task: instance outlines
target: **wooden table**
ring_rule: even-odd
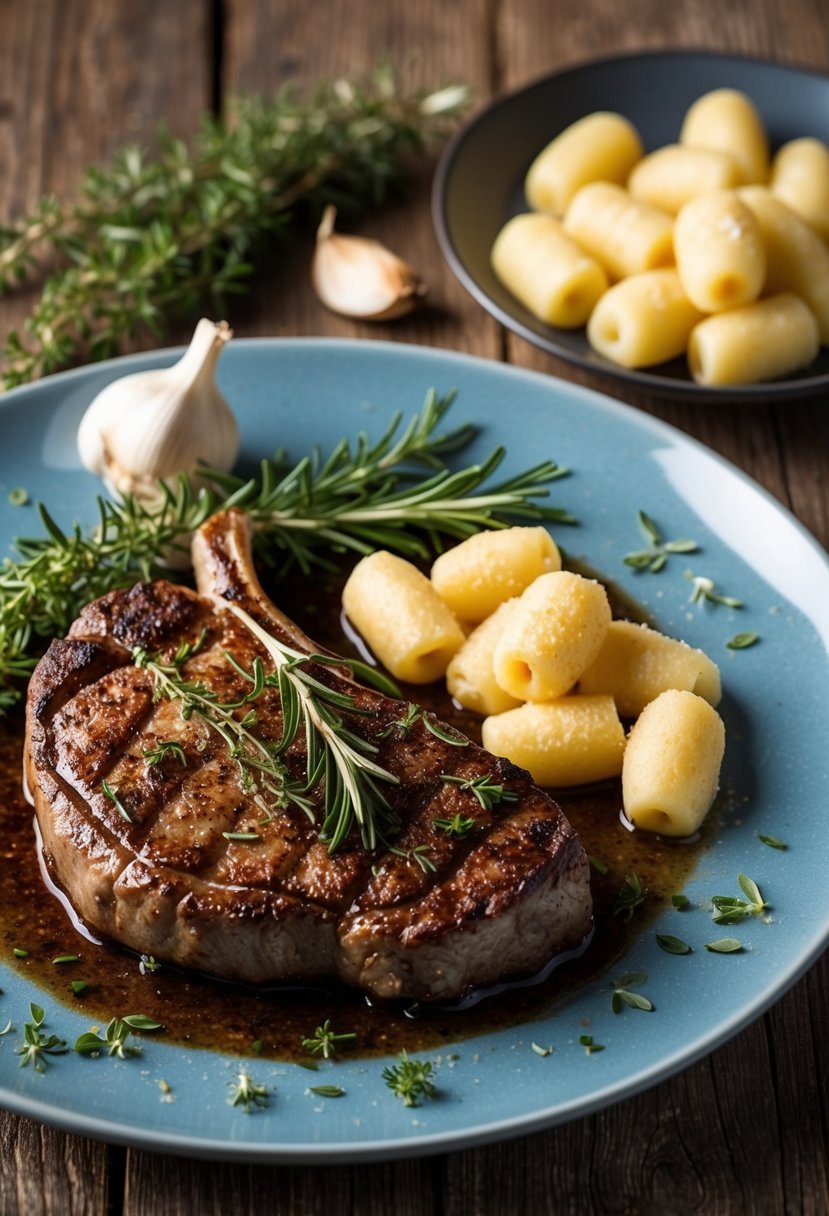
[[[596,56],[634,49],[686,46],[730,49],[829,71],[829,23],[824,0],[557,0],[159,0],[0,0],[0,216],[17,215],[46,190],[71,195],[86,163],[105,160],[124,141],[152,142],[160,119],[187,136],[205,109],[220,109],[237,92],[272,91],[288,80],[362,71],[386,51],[411,77],[434,85],[451,78],[469,81],[479,102],[547,71]],[[666,1083],[594,1116],[529,1138],[431,1159],[355,1168],[251,1168],[182,1160],[90,1142],[7,1114],[0,1115],[0,1212],[157,1216],[247,1212],[466,1216],[470,1213],[824,1213],[828,1211],[827,1144],[829,1137],[829,963],[824,957],[774,1009],[723,1048]],[[313,334],[375,337],[453,348],[590,383],[589,379],[501,330],[459,287],[439,257],[430,219],[426,173],[407,204],[390,208],[366,226],[417,265],[430,285],[431,308],[410,321],[370,328],[334,318],[317,303],[307,283],[308,247],[265,268],[231,318],[239,336]],[[695,436],[740,466],[787,506],[824,544],[829,540],[829,415],[822,400],[771,406],[718,408],[650,401],[636,403]],[[0,301],[0,330],[20,322],[27,300]]]

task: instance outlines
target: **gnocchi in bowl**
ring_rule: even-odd
[[[495,102],[460,133],[444,154],[435,182],[434,216],[443,251],[464,285],[505,325],[544,349],[580,366],[662,395],[716,401],[764,401],[812,393],[829,388],[829,353],[824,294],[829,291],[829,247],[825,231],[829,182],[829,80],[815,73],[735,56],[686,51],[635,55],[576,66]],[[565,251],[574,277],[559,273],[552,291],[546,291],[539,269]],[[531,251],[538,231],[546,242]]]

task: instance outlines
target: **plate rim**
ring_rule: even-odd
[[[636,50],[582,59],[559,69],[540,74],[525,84],[493,98],[456,131],[441,152],[434,175],[431,194],[432,220],[441,253],[460,284],[498,323],[545,353],[611,383],[616,381],[636,392],[703,404],[758,405],[810,396],[829,389],[829,372],[790,380],[768,381],[755,384],[709,387],[690,380],[684,381],[647,369],[632,369],[592,360],[538,333],[491,297],[462,259],[456,247],[447,215],[448,186],[459,155],[468,139],[499,110],[548,84],[605,65],[669,59],[695,59],[728,60],[812,77],[829,85],[829,75],[810,67],[754,55],[697,47],[668,47]],[[559,333],[557,327],[548,326],[553,334]]]
[[[288,1145],[235,1141],[115,1124],[98,1116],[73,1112],[0,1086],[0,1103],[5,1109],[78,1135],[172,1155],[264,1164],[333,1164],[414,1158],[455,1151],[527,1135],[583,1117],[638,1094],[681,1072],[729,1041],[785,995],[814,964],[829,943],[829,918],[822,928],[815,928],[803,952],[750,1002],[712,1030],[701,1033],[689,1048],[679,1049],[642,1070],[559,1105],[500,1120],[493,1119],[464,1128],[430,1133],[414,1140],[401,1138],[341,1143],[330,1141]],[[703,453],[766,500],[807,543],[813,555],[829,572],[829,553],[790,509],[737,465],[678,427],[598,390],[539,371],[467,353],[413,344],[350,338],[287,337],[235,338],[231,350],[296,348],[302,350],[348,351],[371,358],[374,351],[413,362],[431,358],[511,379],[525,380],[555,394],[563,392],[621,418],[628,425]],[[123,375],[178,358],[187,347],[178,345],[127,355],[61,372],[9,391],[0,401],[0,412],[13,407],[32,395],[103,372],[108,373],[123,368]]]

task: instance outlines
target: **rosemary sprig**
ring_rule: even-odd
[[[163,487],[159,503],[147,507],[131,497],[116,501],[98,498],[98,524],[89,534],[77,524],[69,531],[62,530],[43,506],[39,508],[46,535],[16,541],[17,555],[6,558],[0,570],[0,713],[14,705],[21,697],[20,683],[31,675],[44,639],[64,634],[86,603],[110,591],[171,574],[165,563],[187,549],[182,539],[217,511],[240,505],[250,512],[257,530],[259,557],[284,570],[293,562],[306,572],[315,565],[329,568],[346,552],[364,553],[374,546],[386,547],[407,556],[423,557],[440,546],[442,536],[459,537],[482,528],[494,528],[522,520],[573,519],[567,513],[538,503],[549,494],[549,483],[566,472],[550,461],[488,489],[484,484],[504,455],[500,449],[483,463],[451,474],[444,464],[447,456],[466,447],[477,432],[469,425],[441,433],[440,426],[454,398],[430,392],[422,409],[406,422],[396,413],[382,438],[373,445],[361,434],[353,445],[344,439],[326,461],[317,454],[290,467],[281,456],[262,462],[259,478],[248,481],[212,472],[212,489],[195,493],[183,478],[174,489]],[[439,471],[424,482],[416,477],[425,466]],[[426,714],[424,725],[437,735],[442,729]],[[451,741],[463,747],[468,742],[458,734]]]
[[[20,223],[0,230],[0,292],[31,278],[45,255],[59,266],[48,278],[22,333],[10,333],[3,353],[2,387],[9,388],[85,356],[94,359],[112,356],[123,339],[149,331],[158,336],[171,316],[190,312],[207,296],[219,300],[243,289],[265,238],[285,240],[300,220],[319,215],[329,201],[352,215],[377,207],[403,176],[407,157],[443,139],[451,120],[467,103],[467,91],[457,84],[431,93],[401,91],[391,69],[383,66],[363,82],[324,81],[306,98],[286,89],[273,100],[247,99],[237,102],[230,122],[206,116],[191,146],[162,130],[155,159],[135,147],[125,148],[107,168],[89,170],[83,183],[80,202],[70,207],[49,195]]]
[[[295,792],[285,785],[287,796],[297,802],[324,781],[324,816],[319,835],[332,853],[338,849],[356,821],[365,847],[372,852],[380,841],[397,829],[396,820],[381,789],[380,784],[398,785],[400,780],[372,759],[378,749],[374,744],[349,730],[337,710],[357,712],[352,695],[337,692],[315,678],[307,668],[309,664],[334,665],[345,662],[328,656],[304,654],[280,642],[260,626],[238,605],[229,603],[228,607],[265,648],[274,663],[275,673],[266,677],[266,683],[278,687],[282,705],[283,723],[282,739],[273,747],[274,757],[281,755],[295,739],[301,725],[304,729],[306,752],[306,782]]]
[[[314,565],[332,568],[331,556],[349,552],[363,556],[379,548],[390,548],[410,558],[426,558],[442,547],[442,537],[463,538],[485,528],[506,526],[520,519],[575,523],[568,511],[539,504],[536,500],[547,497],[549,484],[569,472],[549,460],[502,482],[485,486],[504,460],[505,450],[497,447],[484,461],[453,472],[446,464],[447,456],[469,445],[476,428],[464,425],[444,435],[435,433],[455,398],[454,392],[442,397],[430,389],[421,411],[404,425],[401,413],[395,413],[382,437],[373,444],[361,433],[353,445],[341,440],[326,460],[316,451],[288,471],[278,459],[261,462],[259,478],[246,481],[234,474],[207,469],[204,476],[224,497],[224,506],[237,506],[249,511],[257,530],[261,555],[276,563],[293,560],[305,573]],[[423,480],[423,466],[436,470]]]

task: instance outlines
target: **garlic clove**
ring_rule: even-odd
[[[144,502],[159,498],[159,481],[173,483],[182,472],[198,482],[196,472],[199,461],[227,471],[238,456],[239,436],[236,419],[215,383],[215,368],[220,352],[233,333],[225,322],[215,323],[205,319],[199,322],[187,351],[174,366],[137,373],[118,379],[103,389],[88,407],[78,431],[78,449],[83,465],[103,478],[111,492],[135,495]]]
[[[406,315],[420,304],[427,289],[410,265],[375,239],[341,235],[334,230],[336,208],[327,206],[318,230],[312,268],[312,282],[322,303],[339,315],[371,321],[387,320]]]

